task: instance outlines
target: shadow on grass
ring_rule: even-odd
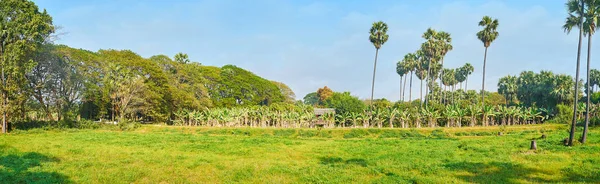
[[[469,174],[458,174],[456,177],[470,183],[519,183],[523,182],[530,183],[554,183],[577,182],[591,182],[593,183],[600,182],[600,176],[596,174],[590,174],[586,175],[565,169],[560,170],[563,177],[555,179],[553,178],[545,178],[539,175],[545,175],[550,176],[555,173],[550,173],[537,169],[524,167],[523,165],[503,162],[478,163],[468,162],[456,162],[454,163],[450,163],[445,165],[448,169],[456,171],[465,171]]]
[[[365,167],[369,166],[368,165],[366,161],[367,160],[354,158],[346,160],[345,160],[339,157],[320,157],[319,159],[321,164],[324,165],[336,165],[340,164],[351,165],[355,165]]]
[[[56,172],[49,172],[40,171],[43,162],[56,162],[59,160],[39,153],[32,152],[20,153],[12,151],[8,153],[8,150],[15,149],[0,145],[0,179],[1,183],[72,183],[67,177]]]

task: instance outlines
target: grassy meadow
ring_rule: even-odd
[[[561,146],[562,140],[568,136],[566,125],[551,125],[426,129],[313,129],[237,128],[204,128],[146,125],[133,131],[121,131],[104,129],[90,130],[42,130],[16,131],[8,135],[0,135],[0,182],[5,183],[242,183],[532,183],[558,182],[563,183],[600,183],[600,129],[592,129],[587,144],[570,147]],[[532,139],[536,139],[539,149],[535,151],[528,150]],[[498,132],[503,132],[503,136],[498,136]],[[548,135],[544,140],[542,134]]]

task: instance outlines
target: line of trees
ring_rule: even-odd
[[[178,53],[172,59],[164,55],[157,55],[146,59],[129,50],[101,50],[94,52],[51,43],[56,37],[51,16],[44,11],[40,11],[33,2],[26,0],[2,0],[0,4],[0,80],[2,129],[5,134],[10,123],[32,121],[56,121],[86,119],[93,120],[130,121],[173,122],[176,112],[182,109],[195,110],[204,110],[210,108],[225,108],[264,105],[275,103],[294,103],[295,95],[288,86],[280,82],[267,80],[239,67],[228,65],[222,67],[206,66],[191,61],[186,53]]]

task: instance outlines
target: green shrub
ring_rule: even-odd
[[[324,130],[318,132],[318,136],[324,138],[331,138],[333,137],[331,133],[333,132],[331,130],[323,131]]]
[[[440,129],[437,129],[433,131],[432,131],[430,135],[428,136],[431,138],[447,138],[448,136],[448,134],[442,131],[444,130]]]
[[[343,135],[345,136],[342,137],[347,138],[361,138],[370,134],[367,131],[363,129],[352,129],[351,131]]]
[[[572,114],[573,116],[572,106],[570,106],[566,105],[560,104],[556,106],[557,112],[557,113],[552,120],[552,122],[557,123],[568,123],[572,121]]]
[[[421,137],[425,137],[424,135],[420,133],[415,129],[411,129],[410,131],[404,131],[402,132],[402,136],[407,138],[412,137],[416,138]]]
[[[298,132],[298,136],[301,137],[310,138],[308,137],[313,137],[317,136],[318,132],[317,132],[314,130],[299,130]]]
[[[281,137],[289,137],[295,134],[296,132],[296,130],[292,129],[282,129],[278,130],[275,130],[274,132],[274,136]]]
[[[137,122],[125,120],[121,121],[120,121],[117,126],[118,126],[120,130],[125,131],[129,131],[134,130],[142,126],[141,125],[139,122]]]
[[[61,120],[59,121],[24,121],[12,122],[9,127],[10,131],[20,130],[41,129],[45,130],[60,129],[96,129],[101,127],[101,124],[88,120],[75,121],[71,120]]]
[[[399,138],[404,137],[400,134],[401,133],[397,131],[393,131],[389,130],[391,131],[383,131],[383,133],[379,135],[379,138]]]

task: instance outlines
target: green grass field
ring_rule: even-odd
[[[304,129],[257,129],[246,128],[234,129],[171,127],[148,125],[133,131],[125,132],[107,129],[47,131],[41,130],[19,131],[0,136],[0,182],[15,183],[233,183],[241,182],[246,183],[530,183],[565,182],[600,183],[600,129],[592,129],[588,144],[566,147],[561,145],[562,139],[567,137],[567,125],[516,126],[503,128],[493,127],[406,130],[394,129],[325,129],[320,131]],[[536,152],[529,150],[530,140],[540,137],[544,132],[548,138],[537,140],[539,148]],[[504,132],[504,136],[497,136],[498,131]]]

